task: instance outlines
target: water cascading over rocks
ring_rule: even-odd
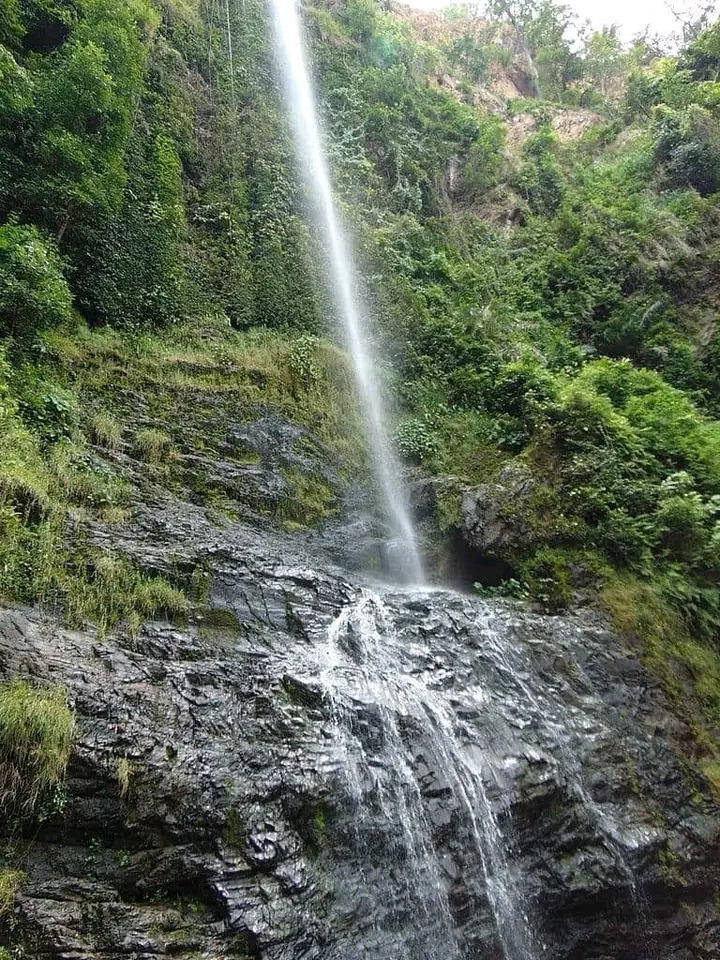
[[[132,521],[94,528],[94,542],[164,571],[170,562],[212,571],[206,602],[215,615],[180,628],[162,622],[145,624],[133,639],[69,630],[37,611],[0,612],[0,679],[17,675],[64,684],[77,711],[77,733],[64,813],[43,824],[27,856],[13,922],[29,943],[25,956],[103,960],[119,956],[234,957],[256,960],[715,960],[720,954],[720,925],[714,897],[720,885],[720,817],[676,755],[685,730],[668,709],[656,682],[597,617],[586,612],[554,618],[448,591],[353,584],[326,558],[321,535],[312,554],[295,540],[240,523],[218,524],[201,507],[168,495],[138,506]],[[120,756],[128,759],[132,772],[128,794],[120,793],[116,772]]]
[[[434,844],[433,826],[423,801],[416,761],[404,740],[403,729],[416,727],[415,740],[432,752],[432,767],[465,818],[473,875],[483,877],[483,890],[474,892],[488,901],[506,960],[535,960],[545,949],[534,933],[522,877],[510,869],[500,815],[489,795],[490,784],[501,789],[513,780],[503,768],[503,757],[484,750],[476,737],[470,750],[462,737],[466,722],[457,714],[454,706],[415,669],[403,669],[404,655],[381,597],[368,595],[342,611],[328,629],[328,643],[318,648],[318,677],[325,700],[331,704],[337,748],[342,757],[346,791],[360,823],[380,815],[382,844],[369,847],[366,833],[358,829],[350,854],[361,875],[379,854],[395,863],[407,892],[403,909],[417,912],[417,935],[393,940],[393,960],[453,960],[460,957],[446,881]],[[312,187],[318,222],[328,249],[335,303],[344,324],[347,345],[353,361],[370,447],[386,513],[397,541],[394,573],[399,581],[422,583],[422,564],[396,458],[390,444],[380,390],[374,374],[375,360],[368,345],[369,325],[360,297],[352,253],[336,208],[295,0],[272,0],[282,74],[303,173]],[[382,930],[399,919],[383,915],[384,885],[368,875],[365,894],[372,906],[376,939],[368,948],[369,958],[389,949]],[[534,712],[546,719],[551,729],[558,707],[526,687],[521,678],[514,683],[527,723]],[[568,773],[581,801],[598,817],[600,829],[605,830],[602,813],[591,803],[573,755],[568,753]],[[608,845],[633,890],[634,878],[608,823]],[[477,716],[494,702],[490,690],[467,690]],[[358,732],[356,703],[372,709],[373,731]],[[496,668],[513,672],[510,651],[497,647],[500,658]],[[491,731],[494,725],[491,711],[485,721]],[[561,739],[553,745],[562,755]]]
[[[422,564],[405,492],[399,477],[399,466],[388,436],[386,412],[383,407],[380,385],[375,374],[376,360],[369,346],[369,322],[359,293],[351,246],[343,230],[334,200],[328,163],[323,148],[320,124],[304,48],[301,25],[294,0],[273,0],[272,6],[278,42],[279,57],[299,155],[304,174],[311,186],[319,227],[324,237],[330,262],[333,298],[343,323],[347,345],[352,360],[365,422],[370,451],[385,510],[395,541],[391,546],[391,572],[400,580],[417,584],[423,581]]]
[[[98,574],[125,567],[183,582],[193,598],[182,621],[169,622],[162,613],[100,633],[88,623],[70,630],[51,606],[0,608],[0,679],[63,687],[77,719],[66,787],[31,825],[0,816],[0,955],[45,960],[160,960],[565,960],[716,960],[720,955],[720,812],[711,777],[697,761],[697,733],[638,658],[634,644],[612,633],[604,616],[585,607],[549,618],[522,605],[418,585],[422,571],[367,347],[367,321],[333,201],[293,4],[274,0],[288,86],[335,272],[335,294],[347,328],[386,513],[400,548],[396,587],[373,582],[362,559],[377,556],[377,529],[350,505],[312,531],[283,522],[293,474],[320,476],[341,501],[341,484],[329,449],[258,389],[258,402],[248,400],[213,328],[196,330],[195,345],[212,338],[205,362],[152,363],[124,375],[104,346],[81,379],[101,371],[103,407],[122,413],[122,424],[172,428],[178,456],[168,474],[127,441],[94,447],[90,464],[100,474],[120,468],[133,490],[128,509],[71,514],[66,536],[78,535],[76,560]],[[489,485],[469,495],[463,511],[469,542],[481,557],[493,558],[506,532]],[[503,472],[498,482],[531,496],[531,477]],[[225,7],[231,61],[230,6]]]

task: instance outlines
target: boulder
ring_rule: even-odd
[[[481,555],[494,559],[512,561],[517,555],[528,552],[533,546],[534,536],[528,520],[530,503],[535,489],[535,482],[531,473],[524,465],[514,463],[505,466],[495,480],[466,491],[462,498],[460,531],[463,541]]]

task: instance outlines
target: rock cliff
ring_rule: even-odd
[[[132,522],[95,528],[91,537],[157,572],[201,567],[207,574],[207,599],[184,626],[149,622],[133,637],[121,631],[105,636],[65,629],[55,618],[27,608],[0,613],[0,672],[66,685],[79,722],[65,810],[27,840],[27,876],[5,929],[8,940],[35,958],[221,957],[432,960],[466,958],[714,958],[720,953],[720,918],[716,898],[720,875],[720,813],[701,777],[691,772],[692,738],[670,710],[657,683],[596,614],[584,613],[552,618],[442,590],[399,590],[342,572],[329,556],[338,550],[338,534],[295,537],[227,520],[158,488],[134,508]]]

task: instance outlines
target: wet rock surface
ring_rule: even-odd
[[[135,637],[69,631],[36,610],[0,610],[0,674],[63,683],[77,712],[78,728],[64,813],[43,824],[27,853],[27,877],[5,935],[32,957],[253,957],[268,960],[450,960],[454,958],[685,960],[720,957],[720,814],[684,754],[690,735],[670,711],[655,681],[594,614],[547,618],[441,590],[396,591],[347,577],[323,537],[300,539],[231,522],[156,488],[135,506],[133,523],[93,530],[93,541],[160,573],[205,569],[210,583],[206,607],[182,627],[151,622]],[[130,764],[125,796],[117,776],[120,760]]]
[[[460,531],[464,542],[480,554],[496,559],[511,560],[516,553],[527,551],[533,542],[533,534],[525,519],[528,512],[526,508],[535,490],[535,482],[532,476],[524,467],[517,464],[510,464],[503,468],[496,480],[465,492],[462,502]]]

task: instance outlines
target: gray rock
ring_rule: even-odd
[[[534,491],[535,483],[532,476],[523,465],[511,464],[503,468],[496,480],[466,492],[462,499],[460,532],[464,541],[479,553],[491,558],[511,561],[517,554],[528,551],[533,543],[533,534],[527,522],[528,505]]]
[[[65,685],[79,717],[64,814],[42,825],[27,854],[27,873],[5,941],[21,941],[32,958],[253,957],[268,960],[496,960],[504,953],[513,959],[675,960],[720,956],[720,917],[714,897],[720,885],[720,814],[681,753],[689,734],[669,710],[654,680],[598,617],[585,613],[548,618],[446,591],[400,591],[349,578],[316,542],[213,519],[206,510],[156,489],[137,506],[132,524],[94,528],[94,544],[123,553],[148,569],[168,573],[200,564],[211,571],[210,605],[235,627],[216,629],[210,616],[182,628],[150,622],[136,638],[65,629],[54,618],[34,610],[0,610],[0,678],[24,676]],[[123,799],[115,774],[120,757],[131,763],[130,791]],[[506,534],[487,532],[488,510],[483,543],[506,543]]]

